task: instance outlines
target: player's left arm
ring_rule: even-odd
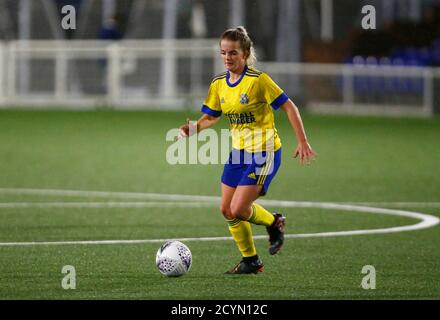
[[[297,139],[298,144],[294,152],[294,158],[299,157],[301,164],[308,163],[316,157],[316,154],[313,150],[308,141],[305,131],[302,119],[299,111],[296,105],[289,99],[281,105],[281,109],[285,112],[294,131]]]

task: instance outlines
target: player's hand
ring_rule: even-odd
[[[301,165],[305,164],[309,165],[316,157],[316,153],[313,150],[308,142],[304,142],[306,143],[299,143],[297,147],[294,152],[294,158],[295,158],[299,157]]]
[[[180,140],[184,138],[188,137],[193,134],[197,131],[196,125],[192,124],[189,118],[187,118],[186,123],[179,127],[179,134],[176,140]]]

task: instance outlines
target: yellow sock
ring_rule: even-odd
[[[256,255],[256,248],[253,239],[251,226],[249,222],[238,219],[232,220],[227,220],[229,227],[230,232],[235,242],[243,257],[251,257]]]
[[[251,215],[248,219],[247,221],[254,224],[261,225],[268,227],[272,225],[275,219],[274,215],[268,211],[260,205],[254,202],[251,207],[252,211]]]

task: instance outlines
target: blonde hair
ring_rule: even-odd
[[[238,41],[245,54],[246,59],[246,63],[250,66],[252,66],[256,63],[257,59],[254,47],[253,48],[253,43],[251,39],[248,34],[247,30],[242,26],[237,26],[239,27],[229,29],[223,32],[220,38],[220,43],[224,39],[234,41]]]

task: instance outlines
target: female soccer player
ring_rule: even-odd
[[[278,213],[271,213],[254,201],[260,196],[264,196],[281,163],[281,142],[274,124],[274,110],[283,109],[296,135],[298,144],[293,157],[299,157],[301,163],[308,162],[314,158],[315,154],[308,142],[298,108],[267,74],[252,68],[255,58],[253,44],[244,27],[225,30],[220,39],[220,52],[227,71],[215,77],[210,85],[207,97],[200,111],[204,113],[196,123],[186,123],[180,127],[181,137],[185,137],[210,127],[218,122],[223,112],[229,120],[233,146],[228,162],[225,164],[221,182],[221,191],[222,195],[220,210],[228,223],[230,232],[242,255],[242,260],[226,274],[246,274],[263,272],[263,264],[257,253],[251,230],[251,223],[265,226],[269,235],[269,253],[274,256],[281,248],[284,241],[285,217]]]

